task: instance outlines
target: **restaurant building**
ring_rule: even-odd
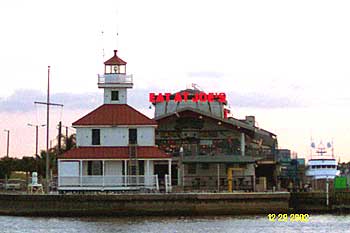
[[[277,185],[278,170],[275,156],[277,145],[277,138],[275,134],[257,127],[254,116],[248,116],[242,120],[233,118],[227,106],[227,100],[223,101],[218,95],[209,101],[209,96],[207,101],[190,101],[203,92],[194,88],[180,91],[169,96],[167,101],[154,101],[155,111],[155,119],[159,125],[156,131],[156,144],[164,151],[173,157],[172,184],[177,186],[179,190],[228,191],[231,182],[232,190],[257,191],[264,191]],[[178,95],[187,96],[188,101],[176,99]]]

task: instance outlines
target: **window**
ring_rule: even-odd
[[[119,91],[111,91],[111,100],[114,101],[119,101]]]
[[[88,161],[88,175],[102,175],[102,161]]]
[[[100,145],[100,129],[92,129],[92,145]]]
[[[129,173],[130,171],[130,175],[136,175],[136,171],[137,171],[136,165],[131,165],[129,169],[130,169]]]
[[[144,174],[145,172],[144,167],[145,163],[144,165],[144,160],[138,160],[138,164],[139,174],[137,175],[146,175]]]
[[[209,168],[209,163],[202,163],[201,165],[201,169],[204,170],[208,170]]]
[[[188,167],[188,174],[196,174],[196,164],[189,164]]]
[[[137,129],[129,129],[129,144],[137,144]]]

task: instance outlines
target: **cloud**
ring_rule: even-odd
[[[35,110],[35,106],[34,102],[37,101],[42,102],[46,102],[46,94],[40,91],[36,90],[24,89],[16,90],[13,94],[8,97],[4,98],[0,98],[0,112],[29,112]],[[49,102],[63,104],[65,109],[87,109],[96,107],[102,103],[102,98],[100,93],[84,93],[80,94],[66,93],[55,93],[51,95],[51,101]]]
[[[301,101],[299,97],[293,96],[274,96],[262,93],[249,93],[245,94],[233,93],[226,93],[229,101],[229,105],[237,107],[241,107],[262,108],[293,108],[304,107],[308,106],[308,103],[304,101]]]
[[[227,92],[228,99],[231,106],[242,107],[267,108],[303,107],[308,104],[296,97],[274,96],[263,93],[247,93]],[[34,101],[46,102],[46,94],[38,90],[23,89],[17,90],[11,95],[5,98],[0,98],[0,112],[29,112],[35,110]],[[51,102],[56,103],[63,104],[65,109],[69,110],[82,109],[93,109],[102,104],[103,102],[103,94],[100,92],[88,92],[84,93],[53,93],[51,96]],[[147,108],[151,105],[148,100],[150,92],[167,92],[167,90],[160,90],[156,89],[135,89],[129,90],[128,100],[128,104],[136,108],[141,109]]]
[[[230,92],[226,92],[227,97],[229,105],[239,107],[262,108],[296,108],[309,106],[309,103],[304,100],[301,100],[302,96],[292,95],[288,96],[267,94],[262,92],[246,93]],[[129,92],[128,103],[134,107],[139,108],[144,108],[149,106],[148,98],[149,92],[156,92],[154,93],[163,92],[167,92],[167,90],[151,89],[153,90],[139,89],[134,89]]]
[[[199,78],[219,78],[224,77],[225,74],[221,72],[209,71],[199,71],[195,72],[189,72],[186,74],[190,77],[195,78],[201,77]]]

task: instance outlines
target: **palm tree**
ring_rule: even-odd
[[[71,134],[68,138],[64,137],[64,141],[65,141],[64,145],[63,149],[64,147],[64,152],[65,152],[76,147],[76,134]]]
[[[50,168],[52,169],[53,173],[53,174],[57,174],[57,168],[56,163],[57,165],[57,159],[58,155],[65,153],[67,151],[76,147],[76,134],[71,134],[68,138],[64,135],[61,139],[61,143],[62,142],[60,151],[59,148],[58,144],[55,145],[49,149],[49,158]],[[46,163],[46,152],[45,150],[41,150],[40,154],[37,158],[38,170],[38,174],[43,177],[45,177]]]

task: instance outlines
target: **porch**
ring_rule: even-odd
[[[158,175],[147,175],[149,176],[141,175],[131,175],[113,176],[96,175],[92,176],[58,176],[58,189],[61,190],[96,190],[112,190],[129,190],[148,189],[159,190]]]
[[[158,163],[168,163],[168,174],[171,174],[171,160],[169,159],[164,160],[150,159],[125,159],[121,160],[105,159],[101,160],[97,159],[86,159],[74,160],[58,159],[58,191],[80,191],[84,190],[89,191],[100,191],[135,190],[160,190],[159,179],[159,173],[156,168]]]

